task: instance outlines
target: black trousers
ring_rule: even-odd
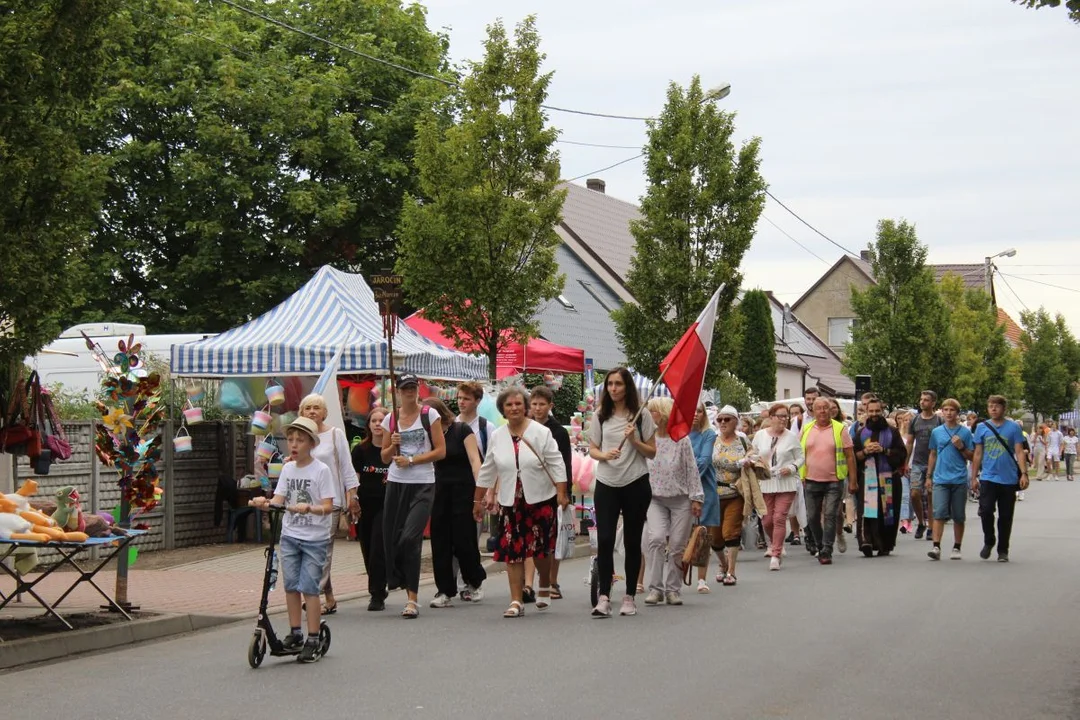
[[[984,534],[984,545],[995,546],[995,508],[997,511],[996,544],[998,553],[1009,553],[1009,548],[1018,486],[985,481],[980,481],[979,504],[979,512]]]
[[[435,487],[434,483],[416,484],[388,482],[383,513],[383,534],[385,545],[387,584],[388,590],[405,589],[414,593],[418,592],[423,538],[424,531],[430,517]]]
[[[434,576],[438,592],[453,598],[458,592],[454,562],[455,558],[464,583],[478,589],[486,578],[486,572],[482,566],[477,537],[477,528],[472,512],[476,485],[470,482],[459,483],[436,483],[432,513],[430,535]]]
[[[372,598],[385,600],[387,594],[385,546],[383,536],[383,519],[384,497],[365,498],[360,496],[359,500],[361,511],[360,519],[357,523],[357,534],[368,578],[368,590]]]
[[[594,493],[597,533],[597,568],[599,576],[599,595],[610,596],[612,581],[614,574],[614,555],[619,514],[623,515],[623,535],[625,559],[626,595],[635,596],[637,579],[642,561],[641,543],[648,509],[652,499],[649,475],[645,474],[624,487],[610,487],[597,480]]]

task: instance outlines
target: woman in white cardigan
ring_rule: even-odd
[[[554,554],[557,531],[556,503],[565,508],[569,504],[562,456],[550,430],[527,417],[528,393],[521,387],[509,387],[498,394],[497,407],[508,423],[494,431],[479,474],[474,509],[486,505],[490,513],[499,510],[501,516],[499,533],[493,559],[506,563],[512,601],[503,616],[508,619],[524,616],[523,591],[525,582],[525,558],[533,558],[539,575],[540,585],[537,591],[536,606],[539,611],[550,605],[550,562]]]
[[[799,481],[799,469],[805,460],[799,436],[788,427],[790,414],[788,406],[780,402],[769,407],[769,424],[753,437],[753,453],[765,461],[771,470],[770,478],[761,482],[761,490],[766,504],[767,512],[762,522],[768,544],[766,557],[770,557],[770,570],[779,571],[784,553],[784,539],[789,511],[796,497]]]

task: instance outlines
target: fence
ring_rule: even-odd
[[[219,476],[239,477],[251,470],[253,453],[252,436],[246,434],[247,423],[207,422],[188,427],[193,440],[193,452],[175,455],[171,440],[175,431],[173,421],[164,425],[162,458],[158,465],[164,494],[162,503],[151,512],[140,516],[137,521],[149,526],[149,533],[139,541],[140,552],[186,547],[223,541],[226,536],[225,524],[214,527],[214,506]],[[93,448],[94,421],[63,423],[73,451],[70,460],[54,463],[48,476],[34,476],[26,458],[19,458],[15,488],[25,479],[33,478],[39,483],[37,498],[51,498],[61,487],[74,486],[80,491],[84,513],[113,512],[120,504],[120,492],[116,471],[100,463]],[[51,553],[44,551],[38,553],[42,560],[48,560]]]

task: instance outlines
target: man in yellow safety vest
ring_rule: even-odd
[[[803,480],[809,537],[821,565],[832,564],[833,544],[835,539],[838,509],[843,495],[841,483],[847,481],[852,494],[857,492],[857,477],[852,438],[841,423],[832,419],[831,402],[826,398],[820,397],[815,400],[813,407],[814,422],[805,425],[801,434],[801,442],[805,458],[800,474]]]

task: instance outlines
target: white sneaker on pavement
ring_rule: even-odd
[[[612,610],[609,597],[604,595],[599,595],[597,604],[592,611],[592,617],[597,618],[610,618],[612,614]]]
[[[961,560],[962,556],[960,548],[955,547],[951,550],[950,557],[951,560]]]
[[[711,593],[711,589],[709,587],[706,580],[700,578],[697,585],[697,592],[700,594],[707,594]]]
[[[623,616],[632,616],[638,614],[634,597],[628,595],[623,598],[619,614]]]
[[[451,598],[443,593],[437,593],[434,599],[430,602],[429,607],[437,609],[453,607]]]
[[[663,595],[659,590],[651,589],[648,593],[644,601],[645,605],[659,605],[663,600]]]
[[[781,567],[781,563],[780,559],[776,557],[772,557],[770,560],[769,571],[779,571]]]
[[[471,586],[466,586],[465,590],[460,594],[463,601],[475,603],[480,603],[484,597],[484,593],[482,588],[475,588]]]

